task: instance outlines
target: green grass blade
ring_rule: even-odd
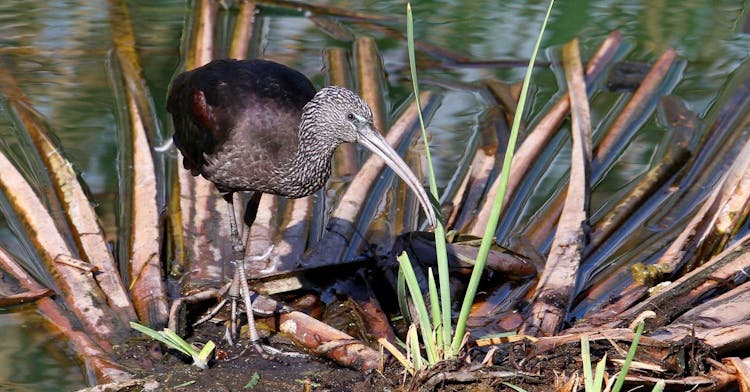
[[[260,375],[256,372],[254,372],[247,384],[243,385],[243,389],[251,389],[255,387],[258,383],[260,380]]]
[[[452,358],[455,351],[450,346],[452,330],[450,284],[446,245],[445,232],[439,212],[437,210],[438,222],[434,230],[437,257],[441,315],[442,321],[442,329],[441,340],[444,344],[441,351],[445,359]],[[414,42],[413,17],[410,3],[407,1],[407,39],[409,62],[413,88],[418,111],[418,115],[422,136],[426,147],[425,152],[429,178],[430,190],[435,199],[439,199],[427,134],[421,110],[421,104],[419,98],[419,90],[416,69]]]
[[[397,257],[400,267],[403,272],[409,292],[415,307],[419,321],[419,325],[427,356],[428,362],[432,364],[436,363],[438,359],[436,355],[434,339],[432,337],[432,328],[429,315],[417,280],[407,253],[403,252]]]
[[[411,316],[408,304],[407,298],[408,294],[406,284],[406,282],[403,271],[400,267],[397,276],[397,298],[400,310],[406,324],[407,325],[412,324]]]
[[[665,388],[665,381],[663,380],[659,380],[654,386],[654,387],[652,390],[652,392],[663,392]]]
[[[439,297],[435,280],[432,268],[428,268],[428,294],[429,296],[432,320],[433,325],[438,331],[435,338],[436,343],[436,347],[441,347],[442,349],[443,344],[441,312],[439,301]]]
[[[589,342],[588,337],[586,334],[581,336],[581,354],[583,370],[585,391],[588,392],[593,392],[593,380],[591,359]]]
[[[408,348],[412,361],[415,372],[419,371],[424,367],[423,359],[421,355],[419,341],[416,328],[414,324],[412,324],[409,329],[407,333]]]
[[[208,360],[214,350],[215,350],[216,346],[214,342],[212,341],[208,341],[203,347],[198,354],[198,357],[203,361],[207,363]]]
[[[457,351],[466,329],[466,322],[475,297],[491,246],[494,241],[494,234],[497,228],[510,172],[510,168],[518,136],[522,114],[524,110],[533,67],[552,8],[555,0],[550,0],[548,8],[537,38],[526,72],[509,139],[500,176],[501,180],[480,247],[477,257],[464,298],[456,326],[456,330],[452,344],[453,351]]]
[[[415,98],[418,108],[421,108],[419,97],[419,92],[418,81],[416,72],[414,43],[413,18],[410,2],[407,2],[407,40],[409,61],[413,88],[415,94]],[[425,152],[427,163],[429,178],[429,186],[433,196],[437,198],[437,188],[436,181],[432,164],[431,155],[429,148],[426,148]],[[418,112],[418,116],[421,128],[422,136],[427,145],[428,139],[423,117],[420,109]]]
[[[175,346],[180,347],[180,351],[182,351],[193,357],[197,356],[198,352],[188,343],[173,331],[167,328],[166,328],[159,332]]]
[[[209,351],[205,358],[201,356],[200,352],[198,351],[190,344],[183,339],[173,331],[167,328],[165,328],[160,332],[164,338],[171,342],[170,346],[176,348],[182,352],[185,353],[191,357],[193,361],[193,365],[201,369],[206,369],[208,366],[207,358],[210,353]],[[214,345],[212,341],[211,343],[206,345],[210,347]],[[214,351],[212,347],[210,351]]]
[[[161,342],[171,348],[181,352],[184,354],[192,357],[195,350],[192,350],[192,347],[186,346],[173,339],[169,336],[164,334],[164,332],[157,331],[152,329],[148,327],[135,322],[130,322],[130,327],[148,336],[153,339]],[[165,329],[166,332],[171,330]]]
[[[200,352],[173,331],[165,327],[162,331],[157,331],[150,328],[134,322],[130,322],[130,327],[148,336],[153,339],[161,342],[171,348],[191,357],[194,365],[205,370],[208,366],[208,359],[215,348],[215,344],[211,341],[206,344]]]
[[[640,338],[643,332],[644,326],[645,325],[643,321],[638,323],[633,340],[631,344],[627,355],[624,363],[622,369],[619,374],[612,390],[614,392],[620,391],[623,385],[631,363],[636,353]]]
[[[166,339],[163,338],[159,332],[148,327],[135,322],[130,321],[130,327],[146,335],[155,340],[161,341],[163,343],[167,344]]]
[[[607,355],[605,353],[602,359],[598,363],[596,368],[595,375],[592,386],[593,386],[593,391],[601,391],[603,383],[606,364]]]

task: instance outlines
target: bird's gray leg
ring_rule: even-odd
[[[232,334],[237,330],[233,324],[236,319],[236,300],[241,297],[245,305],[248,322],[248,334],[250,339],[250,343],[255,349],[260,354],[264,357],[269,358],[260,342],[255,323],[252,303],[251,292],[248,285],[245,267],[245,247],[240,237],[236,219],[232,195],[224,195],[228,205],[230,228],[233,244],[234,262],[236,266],[233,281],[228,294],[232,300]],[[250,200],[247,205],[247,209],[244,220],[249,229],[255,218],[260,198],[263,193],[257,192],[252,195]],[[270,255],[274,247],[270,247],[263,255],[253,257],[259,260],[267,259]]]
[[[231,301],[231,311],[229,333],[228,335],[232,341],[237,341],[237,321],[238,317],[237,306],[237,301],[241,298],[240,269],[244,267],[244,263],[240,264],[244,257],[244,251],[240,249],[242,245],[236,222],[233,199],[233,193],[223,195],[227,205],[227,211],[230,228],[230,236],[232,240],[232,253],[233,257],[231,262],[235,267],[232,281],[227,294]]]
[[[244,302],[248,321],[249,335],[252,344],[256,344],[259,340],[254,321],[252,302],[246,276],[244,257],[245,247],[240,236],[237,223],[232,194],[224,196],[227,203],[227,211],[229,216],[230,234],[232,239],[233,261],[235,265],[235,271],[232,283],[228,294],[232,301],[232,312],[230,326],[232,336],[236,338],[236,321],[238,317],[236,303],[239,298]]]

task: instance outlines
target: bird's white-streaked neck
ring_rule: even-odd
[[[331,162],[334,151],[342,142],[331,135],[335,132],[329,129],[320,128],[323,123],[317,118],[315,108],[306,106],[303,112],[298,134],[298,144],[296,152],[286,163],[280,166],[279,174],[284,182],[285,189],[294,189],[294,193],[288,197],[303,197],[313,193],[325,185],[331,173]]]

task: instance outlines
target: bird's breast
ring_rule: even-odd
[[[312,194],[325,185],[331,171],[330,160],[322,159],[295,159],[295,157],[281,160],[274,154],[273,149],[265,148],[261,150],[243,148],[238,144],[234,144],[231,149],[221,149],[212,154],[205,156],[206,164],[202,167],[201,174],[207,179],[215,184],[221,189],[239,191],[257,191],[284,196],[290,198],[297,198],[307,196]]]

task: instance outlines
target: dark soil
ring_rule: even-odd
[[[272,336],[268,343],[274,348],[305,355],[301,357],[278,356],[271,360],[264,358],[253,349],[246,347],[247,339],[241,339],[240,344],[230,347],[222,340],[223,326],[207,324],[198,328],[189,340],[195,345],[212,339],[219,347],[209,369],[201,370],[189,364],[190,360],[173,351],[164,353],[159,343],[146,339],[136,338],[116,348],[121,362],[138,377],[154,381],[151,387],[108,389],[116,392],[153,390],[164,391],[198,391],[202,392],[225,391],[360,391],[364,392],[385,391],[469,391],[474,392],[497,391],[516,391],[510,385],[531,392],[560,390],[573,376],[582,374],[580,342],[568,343],[546,348],[542,353],[530,342],[508,343],[494,346],[494,354],[488,356],[488,349],[471,348],[460,360],[442,363],[414,377],[405,375],[402,368],[393,358],[386,361],[385,372],[363,372],[342,367],[328,360],[302,351],[279,335]],[[621,342],[619,350],[613,349],[610,341],[591,342],[592,363],[596,364],[606,352],[607,358],[622,358],[622,350],[627,348],[627,344]],[[619,368],[607,368],[607,372],[611,377]],[[672,373],[670,377],[681,378],[687,374]],[[638,385],[626,385],[625,391]],[[660,372],[659,377],[670,376]]]
[[[202,370],[190,364],[191,360],[174,351],[162,352],[164,348],[157,342],[146,339],[134,339],[116,349],[123,364],[130,367],[141,377],[151,377],[159,382],[159,390],[168,391],[199,391],[203,392],[226,391],[374,391],[394,390],[399,386],[399,379],[389,379],[376,372],[366,373],[341,367],[327,360],[305,353],[279,336],[275,336],[268,342],[272,347],[296,354],[305,354],[301,357],[277,356],[272,359],[263,358],[252,348],[247,348],[247,339],[240,339],[239,343],[232,347],[223,340],[223,326],[207,325],[200,327],[188,341],[198,346],[198,342],[206,342],[212,339],[217,345],[216,354],[208,369]],[[255,378],[257,383],[250,382]]]
[[[223,326],[207,324],[198,328],[189,341],[196,345],[212,339],[218,346],[216,357],[205,371],[192,366],[189,359],[174,351],[163,352],[163,347],[155,341],[137,338],[117,347],[121,362],[140,377],[154,379],[158,384],[157,391],[198,391],[202,392],[229,391],[410,391],[512,391],[503,381],[522,387],[530,392],[552,390],[551,386],[562,381],[561,374],[571,374],[580,368],[580,353],[573,347],[559,347],[554,354],[521,361],[525,348],[521,345],[508,346],[493,362],[503,365],[479,366],[487,350],[469,350],[473,359],[444,363],[416,377],[404,377],[401,366],[392,359],[386,363],[385,372],[362,372],[342,367],[326,359],[305,353],[279,335],[274,335],[268,342],[272,347],[290,352],[306,354],[304,357],[277,356],[275,361],[264,358],[247,345],[247,339],[241,339],[239,344],[230,348],[223,339]],[[526,369],[518,369],[518,361],[526,363]],[[255,378],[257,383],[250,382]]]

